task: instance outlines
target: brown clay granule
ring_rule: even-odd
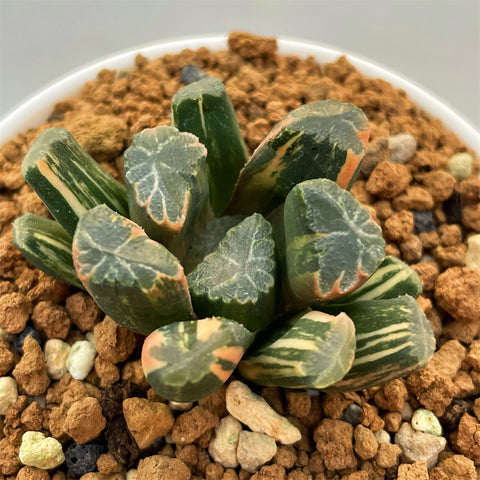
[[[62,307],[52,302],[40,301],[34,308],[31,316],[34,327],[41,331],[43,331],[47,338],[54,338],[65,339],[69,333],[70,327],[70,319],[65,309]]]
[[[316,443],[316,447],[322,456],[324,460],[325,467],[330,470],[338,470],[357,466],[357,460],[354,454],[353,445],[353,428],[351,424],[341,421],[324,418],[314,430],[314,440]]]
[[[135,334],[114,322],[110,317],[106,316],[105,319],[94,327],[95,342],[95,346],[98,353],[102,358],[115,364],[126,360],[133,351],[136,345]]]
[[[91,397],[87,397],[73,403],[68,410],[63,427],[64,431],[79,444],[83,444],[88,442],[97,438],[106,426],[106,420],[102,413],[101,406],[97,398]]]
[[[84,85],[77,96],[57,102],[47,123],[21,134],[0,147],[0,326],[5,333],[0,341],[0,376],[13,375],[21,395],[0,421],[0,472],[7,479],[68,480],[65,464],[50,473],[22,465],[17,457],[23,431],[39,430],[60,440],[66,447],[73,439],[105,443],[105,452],[97,462],[98,470],[81,477],[85,480],[111,480],[125,477],[126,470],[138,469],[137,480],[332,480],[428,479],[426,463],[399,464],[399,447],[392,443],[373,443],[372,435],[397,431],[405,411],[422,407],[430,409],[440,418],[448,443],[446,454],[430,472],[430,480],[473,479],[480,459],[478,397],[480,390],[479,318],[480,280],[476,270],[465,267],[466,238],[480,231],[480,164],[473,151],[473,173],[468,179],[458,180],[445,170],[452,155],[468,150],[458,139],[420,109],[403,93],[382,80],[363,78],[344,56],[329,65],[319,65],[312,59],[276,55],[276,40],[234,31],[229,37],[229,51],[189,50],[150,60],[138,54],[135,68],[127,72],[103,71]],[[139,355],[140,339],[105,316],[90,297],[32,267],[12,244],[11,222],[26,211],[47,216],[47,209],[21,177],[21,160],[40,132],[54,125],[70,129],[82,146],[115,178],[123,179],[123,154],[134,134],[145,128],[169,124],[171,97],[180,87],[180,68],[191,63],[223,81],[234,107],[250,153],[286,113],[303,104],[332,97],[362,107],[370,121],[371,137],[360,173],[352,191],[383,229],[388,253],[407,261],[418,274],[424,291],[417,301],[431,323],[437,340],[437,353],[425,367],[404,379],[354,394],[322,394],[311,397],[307,392],[269,387],[257,389],[272,407],[291,421],[302,432],[302,439],[294,445],[278,445],[275,457],[255,473],[224,467],[211,460],[207,449],[219,420],[227,415],[224,386],[184,412],[172,412],[165,401],[149,387],[142,370]],[[48,377],[41,345],[28,336],[22,354],[15,353],[13,337],[23,331],[28,322],[39,330],[42,338],[61,338],[71,344],[93,330],[98,354],[94,367],[85,381],[73,380],[68,373],[56,382]],[[420,232],[414,222],[414,211],[432,211],[435,229]],[[408,138],[408,154],[401,158],[397,143]],[[352,424],[343,421],[347,412],[359,414]],[[452,218],[451,204],[461,208]]]
[[[67,312],[70,318],[80,331],[84,332],[93,330],[94,326],[99,322],[101,315],[101,311],[94,301],[91,297],[81,292],[74,293],[66,298],[65,305]]]
[[[32,311],[32,304],[25,295],[18,293],[8,293],[0,296],[0,327],[3,328],[6,332],[14,334],[22,332],[24,329]]]
[[[444,309],[459,321],[466,320],[480,320],[480,271],[475,269],[467,268],[454,267],[448,269],[438,277],[435,286],[435,297],[440,307]]]
[[[14,357],[13,353],[10,349],[8,343],[2,339],[0,339],[0,376],[4,376],[13,368],[14,364]]]
[[[50,382],[47,372],[43,351],[36,340],[28,334],[23,345],[23,355],[21,359],[14,369],[12,374],[16,381],[19,391],[28,395],[36,396],[44,394]]]
[[[377,165],[371,174],[366,184],[367,191],[373,195],[386,199],[390,199],[397,196],[401,192],[407,188],[411,180],[411,176],[408,170],[404,165],[396,164],[387,161],[383,161]]]

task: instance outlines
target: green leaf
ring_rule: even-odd
[[[145,339],[142,352],[142,364],[147,380],[151,385],[162,397],[179,402],[189,402],[197,400],[206,396],[218,389],[230,376],[253,339],[253,335],[240,324],[228,319],[215,317],[194,321],[187,321],[170,324],[156,330]]]
[[[273,318],[276,293],[276,265],[271,225],[260,214],[254,214],[229,230],[216,249],[203,260],[187,277],[195,311],[200,316],[215,315],[227,317],[244,324],[249,330],[254,331],[264,328]]]
[[[232,104],[221,81],[213,77],[206,77],[196,82],[188,85],[177,92],[172,99],[172,121],[179,130],[194,133],[207,148],[207,162],[210,191],[210,203],[215,215],[219,215],[225,208],[230,200],[240,171],[247,159],[247,151],[240,130]]]
[[[77,276],[74,268],[72,256],[72,239],[60,225],[58,222],[31,213],[27,213],[16,219],[13,224],[13,243],[22,253],[29,262],[49,275],[57,279],[82,289],[84,288]]]
[[[247,217],[240,215],[234,216],[225,216],[214,218],[206,224],[195,238],[190,249],[182,262],[186,273],[190,273],[205,257],[216,249],[219,243],[224,237],[228,230],[236,225]]]
[[[181,264],[166,248],[151,239],[133,222],[121,216],[105,206],[98,206],[84,214],[80,219],[73,241],[73,259],[78,276],[87,290],[106,314],[123,326],[143,335],[147,335],[160,326],[173,322],[192,319],[193,315],[188,288]]]
[[[351,367],[355,352],[355,328],[351,319],[344,312],[335,317],[319,311],[311,311],[298,314],[289,320],[273,326],[262,341],[260,345],[249,350],[247,356],[240,362],[239,371],[242,376],[260,385],[277,386],[288,388],[323,388],[342,379]]]
[[[241,171],[233,197],[226,213],[239,213],[250,214],[254,212],[267,213],[284,201],[289,191],[297,184],[305,180],[319,178],[326,178],[336,181],[342,188],[349,189],[354,181],[364,155],[370,132],[368,121],[362,110],[351,104],[330,99],[302,106],[291,112],[275,126],[254,152],[251,158]]]
[[[36,140],[22,162],[22,173],[26,181],[36,192],[53,216],[68,233],[73,236],[79,217],[88,210],[98,205],[105,204],[122,215],[128,215],[128,209],[125,188],[107,172],[84,150],[80,146],[69,132],[63,128],[54,127],[43,131]]]
[[[287,273],[289,285],[297,303],[304,306],[318,305],[341,296],[356,289],[375,272],[385,256],[385,245],[380,227],[375,223],[366,209],[359,204],[351,194],[329,179],[317,179],[303,182],[292,189],[285,202],[284,213]]]
[[[356,348],[355,359],[351,369],[341,381],[329,387],[330,391],[354,391],[386,383],[392,380],[406,375],[424,366],[432,356],[435,350],[435,340],[430,322],[412,297],[405,295],[397,298],[363,301],[355,302],[344,306],[345,311],[355,324],[356,332]]]
[[[192,239],[196,228],[206,215],[208,207],[208,182],[205,162],[207,151],[193,134],[178,131],[175,127],[161,126],[151,129],[146,129],[134,136],[131,146],[124,152],[125,178],[131,219],[142,226],[150,237],[172,248],[177,252],[184,253]]]

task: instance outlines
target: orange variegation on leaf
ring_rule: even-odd
[[[157,329],[146,338],[142,351],[142,364],[147,379],[153,388],[162,396],[170,400],[181,402],[188,402],[197,400],[206,396],[218,389],[230,376],[240,361],[244,353],[252,341],[253,335],[239,323],[225,318],[217,317],[212,317],[194,321],[176,322]]]
[[[147,335],[158,327],[169,323],[193,318],[193,312],[185,276],[180,262],[162,245],[150,239],[138,225],[114,212],[105,206],[98,206],[84,214],[80,219],[73,240],[73,258],[77,275],[87,290],[106,314],[123,326],[143,335]]]
[[[193,134],[178,131],[175,127],[160,126],[155,128],[146,129],[135,135],[131,145],[124,153],[125,178],[131,219],[142,225],[148,235],[153,239],[162,243],[175,253],[183,256],[191,243],[196,230],[205,219],[208,209],[208,184],[206,164],[206,149]]]
[[[385,257],[385,245],[380,227],[375,223],[367,210],[359,204],[351,194],[329,179],[316,179],[303,182],[295,186],[288,195],[284,207],[284,220],[286,280],[298,306],[320,305],[353,291],[365,282],[377,269]]]
[[[330,99],[310,104],[303,105],[291,112],[277,124],[257,148],[250,159],[241,171],[233,197],[227,209],[227,213],[237,213],[250,214],[254,212],[268,213],[282,203],[290,190],[297,184],[305,180],[319,178],[328,178],[338,183],[342,188],[349,189],[354,181],[364,155],[370,132],[368,120],[362,110],[351,104]]]

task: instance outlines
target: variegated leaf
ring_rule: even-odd
[[[22,253],[29,262],[49,275],[53,277],[82,289],[84,288],[77,276],[74,268],[72,256],[72,239],[60,225],[58,222],[31,213],[27,213],[16,219],[13,224],[13,243]]]
[[[430,322],[414,299],[407,294],[396,298],[353,302],[343,307],[355,324],[356,332],[356,348],[355,359],[351,369],[343,379],[327,389],[334,391],[355,391],[383,384],[395,379],[406,375],[424,366],[432,356],[435,350],[435,339]]]
[[[175,253],[183,255],[194,234],[197,223],[203,221],[208,209],[208,183],[206,167],[206,149],[195,136],[189,133],[179,132],[176,128],[168,126],[161,126],[144,130],[134,136],[131,146],[125,151],[124,158],[126,185],[131,218],[143,227],[150,237],[173,249]]]
[[[246,218],[244,215],[236,215],[234,216],[225,216],[214,218],[206,224],[195,238],[190,249],[184,259],[182,263],[187,274],[191,272],[205,257],[216,249],[219,243],[224,237],[228,230],[236,225]]]
[[[351,104],[331,99],[309,104],[303,105],[291,112],[275,126],[254,152],[251,158],[241,171],[232,200],[226,213],[237,213],[250,214],[254,212],[267,213],[283,202],[289,191],[297,184],[305,180],[319,178],[327,178],[335,181],[343,188],[349,189],[355,179],[364,155],[370,132],[368,121],[362,110]]]
[[[195,321],[187,321],[170,324],[156,330],[147,337],[144,343],[142,353],[142,364],[147,380],[151,385],[162,397],[179,402],[188,402],[197,400],[206,396],[218,389],[230,376],[253,339],[253,335],[239,323],[228,319],[217,317],[213,317]]]
[[[289,320],[276,323],[266,334],[259,345],[252,347],[245,358],[239,365],[239,373],[247,379],[261,385],[291,388],[323,388],[342,379],[351,367],[355,353],[355,328],[351,319],[344,313],[334,316],[319,311],[310,311],[298,314]]]
[[[198,81],[190,84],[178,91],[172,99],[172,121],[177,128],[182,131],[190,132],[199,137],[201,143],[205,145],[208,151],[207,160],[210,191],[210,204],[216,216],[222,213],[230,200],[240,171],[247,160],[247,151],[240,130],[233,106],[221,81],[213,77],[205,77]]]
[[[292,189],[285,202],[284,211],[287,274],[289,285],[297,303],[304,306],[318,305],[352,291],[360,286],[375,272],[385,256],[385,245],[380,227],[375,223],[367,210],[359,204],[351,194],[329,179],[316,179],[303,182]]]
[[[22,173],[27,183],[32,187],[55,218],[68,233],[73,236],[79,217],[88,210],[98,205],[105,204],[122,215],[128,215],[128,207],[125,188],[107,172],[84,150],[79,145],[67,129],[54,127],[43,131],[36,140],[24,159],[22,165]]]
[[[387,256],[379,267],[368,280],[355,290],[327,304],[332,309],[334,305],[338,305],[338,309],[341,309],[343,304],[366,300],[370,300],[386,298],[393,298],[407,294],[415,298],[422,292],[422,285],[419,277],[417,273],[405,263],[395,257]]]
[[[187,283],[181,264],[166,248],[151,239],[133,222],[121,216],[105,206],[98,206],[84,214],[80,219],[73,239],[73,259],[78,276],[87,290],[106,314],[123,326],[145,336],[160,326],[173,322],[194,318]]]
[[[274,245],[271,226],[260,214],[254,214],[230,229],[214,251],[206,257],[187,277],[195,311],[200,316],[215,315],[227,317],[244,324],[249,330],[254,331],[264,328],[273,320],[276,292],[276,267]]]

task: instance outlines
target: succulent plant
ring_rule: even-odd
[[[70,132],[62,128],[53,127],[46,130],[41,133],[25,157],[22,164],[22,173],[26,181],[37,193],[52,215],[72,237],[80,216],[88,210],[98,205],[105,204],[122,215],[128,215],[128,208],[125,187],[118,182],[95,161],[76,141]]]
[[[218,389],[230,376],[238,364],[253,339],[253,334],[236,321],[218,317],[212,317],[199,320],[172,323],[156,330],[147,338],[143,345],[142,356],[143,366],[147,379],[159,394],[171,400],[181,402],[190,402],[208,395]]]
[[[208,183],[205,164],[207,151],[194,134],[179,132],[175,127],[163,126],[152,129],[146,129],[134,136],[131,146],[124,152],[125,179],[127,187],[129,210],[131,219],[142,226],[151,238],[164,244],[182,257],[193,238],[196,228],[206,216],[208,211]]]
[[[145,336],[161,325],[193,318],[193,313],[185,275],[179,260],[162,245],[152,240],[134,222],[121,216],[103,204],[88,211],[81,217],[73,239],[72,252],[77,275],[87,290],[103,310],[119,324]]]
[[[276,125],[247,162],[247,153],[231,103],[220,80],[207,76],[184,87],[172,98],[172,126],[162,126],[137,133],[124,155],[125,187],[108,175],[64,129],[52,128],[41,134],[25,158],[23,168],[26,179],[46,204],[56,221],[27,214],[14,223],[13,241],[29,261],[49,274],[89,292],[106,314],[125,327],[146,336],[141,358],[148,382],[165,398],[185,402],[205,397],[226,381],[238,365],[239,374],[258,384],[298,388],[353,390],[383,383],[424,365],[433,353],[434,339],[430,324],[414,299],[422,289],[417,275],[405,263],[386,255],[381,230],[367,211],[348,191],[359,168],[369,136],[368,121],[360,108],[331,99],[300,107]]]
[[[363,111],[354,105],[331,99],[301,106],[290,113],[274,127],[258,147],[241,171],[233,197],[228,208],[228,212],[248,214],[255,212],[267,213],[283,202],[289,191],[296,185],[305,180],[319,178],[327,178],[335,181],[343,188],[350,188],[355,178],[364,155],[370,132],[368,121]]]
[[[205,77],[184,87],[175,94],[172,100],[172,119],[175,126],[181,131],[185,131],[195,134],[207,149],[207,168],[210,190],[210,203],[215,214],[218,215],[224,211],[232,196],[239,172],[247,160],[247,150],[240,131],[233,106],[221,81],[213,77]]]

